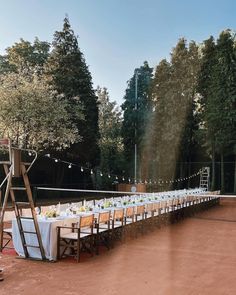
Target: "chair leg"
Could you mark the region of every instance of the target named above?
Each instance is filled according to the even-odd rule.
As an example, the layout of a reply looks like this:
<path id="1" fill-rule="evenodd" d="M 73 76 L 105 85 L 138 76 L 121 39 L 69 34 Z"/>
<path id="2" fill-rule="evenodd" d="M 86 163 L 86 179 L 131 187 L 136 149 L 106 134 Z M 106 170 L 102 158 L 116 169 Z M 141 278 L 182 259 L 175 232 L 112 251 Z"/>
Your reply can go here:
<path id="1" fill-rule="evenodd" d="M 97 231 L 96 238 L 95 239 L 95 243 L 96 255 L 99 255 L 99 251 L 100 237 L 99 231 Z"/>
<path id="2" fill-rule="evenodd" d="M 77 263 L 80 262 L 80 239 L 77 239 L 77 250 L 76 257 Z"/>
<path id="3" fill-rule="evenodd" d="M 61 259 L 60 258 L 60 228 L 57 228 L 57 260 Z"/>

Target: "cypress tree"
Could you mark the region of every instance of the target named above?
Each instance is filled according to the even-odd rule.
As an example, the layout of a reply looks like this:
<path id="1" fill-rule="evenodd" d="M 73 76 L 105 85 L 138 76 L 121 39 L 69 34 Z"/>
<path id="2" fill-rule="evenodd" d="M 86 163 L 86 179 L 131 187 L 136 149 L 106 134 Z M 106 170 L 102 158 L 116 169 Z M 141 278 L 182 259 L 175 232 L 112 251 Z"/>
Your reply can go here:
<path id="1" fill-rule="evenodd" d="M 133 77 L 129 80 L 127 89 L 124 98 L 125 102 L 121 106 L 124 113 L 124 117 L 122 129 L 122 134 L 124 145 L 124 153 L 125 159 L 127 163 L 126 169 L 127 175 L 133 175 L 134 159 L 134 148 L 135 142 L 137 145 L 137 161 L 139 166 L 137 175 L 141 177 L 140 167 L 142 151 L 144 147 L 144 136 L 146 131 L 148 119 L 150 112 L 150 105 L 149 89 L 152 77 L 152 73 L 153 69 L 149 67 L 148 63 L 144 62 L 143 66 L 135 70 Z"/>
<path id="2" fill-rule="evenodd" d="M 78 45 L 78 40 L 71 28 L 68 17 L 64 18 L 63 30 L 54 32 L 54 38 L 52 44 L 52 51 L 49 58 L 48 65 L 48 73 L 52 80 L 52 83 L 58 92 L 63 95 L 70 102 L 71 106 L 70 110 L 73 114 L 75 104 L 82 104 L 82 111 L 84 119 L 75 122 L 80 134 L 82 137 L 82 141 L 73 145 L 66 153 L 75 160 L 78 160 L 81 165 L 95 166 L 99 161 L 99 152 L 98 141 L 99 137 L 98 120 L 98 107 L 97 98 L 94 90 L 92 86 L 92 78 L 84 57 Z"/>

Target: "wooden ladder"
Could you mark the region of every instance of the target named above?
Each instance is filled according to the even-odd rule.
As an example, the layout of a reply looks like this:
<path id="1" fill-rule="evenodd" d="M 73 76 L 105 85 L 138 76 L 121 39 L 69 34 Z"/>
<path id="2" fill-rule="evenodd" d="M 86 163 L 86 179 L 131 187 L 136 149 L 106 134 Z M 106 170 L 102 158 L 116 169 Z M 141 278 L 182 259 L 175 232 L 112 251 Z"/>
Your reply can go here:
<path id="1" fill-rule="evenodd" d="M 20 176 L 23 181 L 23 186 L 13 186 L 12 184 L 14 176 L 13 169 L 13 164 L 10 162 L 2 162 L 6 176 L 6 180 L 7 182 L 5 194 L 2 207 L 0 213 L 0 251 L 2 251 L 3 245 L 3 237 L 4 215 L 5 211 L 6 211 L 9 198 L 9 194 L 12 202 L 12 207 L 14 208 L 16 219 L 19 231 L 25 258 L 33 259 L 38 260 L 46 260 L 46 258 L 38 223 L 35 208 L 31 189 L 28 174 L 29 169 L 30 168 L 26 169 L 26 164 L 22 162 L 20 162 Z M 28 248 L 38 248 L 40 252 L 41 259 L 37 259 L 30 256 Z M 23 224 L 25 219 L 32 220 L 34 229 L 33 231 L 28 231 L 24 230 Z M 38 245 L 27 244 L 25 234 L 29 235 L 33 235 L 36 237 Z M 25 191 L 26 193 L 27 201 L 25 202 L 18 201 L 16 196 L 18 191 Z M 29 208 L 32 215 L 27 217 L 22 215 L 22 208 Z M 28 163 L 27 165 L 31 165 L 33 163 Z"/>
<path id="2" fill-rule="evenodd" d="M 208 167 L 204 167 L 200 172 L 200 187 L 203 188 L 207 188 L 205 189 L 209 190 L 209 182 L 210 172 L 210 168 Z"/>

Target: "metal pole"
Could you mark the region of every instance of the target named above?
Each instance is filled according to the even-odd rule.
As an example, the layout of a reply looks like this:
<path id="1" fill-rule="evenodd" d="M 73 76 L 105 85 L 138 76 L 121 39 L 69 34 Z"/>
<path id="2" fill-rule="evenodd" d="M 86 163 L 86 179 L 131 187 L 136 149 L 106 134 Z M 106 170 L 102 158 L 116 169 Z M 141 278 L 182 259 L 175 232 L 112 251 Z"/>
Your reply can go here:
<path id="1" fill-rule="evenodd" d="M 136 69 L 135 74 L 135 109 L 134 107 L 135 111 L 135 138 L 134 155 L 134 181 L 136 184 L 137 180 L 137 101 L 138 85 L 138 72 Z"/>

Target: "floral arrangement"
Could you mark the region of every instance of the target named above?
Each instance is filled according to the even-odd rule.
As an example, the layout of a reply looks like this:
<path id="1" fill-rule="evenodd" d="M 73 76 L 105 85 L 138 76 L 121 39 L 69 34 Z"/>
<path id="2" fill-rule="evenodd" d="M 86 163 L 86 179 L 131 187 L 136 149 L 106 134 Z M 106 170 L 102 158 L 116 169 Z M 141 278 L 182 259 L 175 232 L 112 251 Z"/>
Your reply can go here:
<path id="1" fill-rule="evenodd" d="M 112 202 L 108 201 L 106 201 L 103 206 L 104 208 L 108 208 L 112 206 Z"/>
<path id="2" fill-rule="evenodd" d="M 59 216 L 59 215 L 56 209 L 51 209 L 53 210 L 49 210 L 44 213 L 44 216 L 48 218 L 51 218 Z"/>

